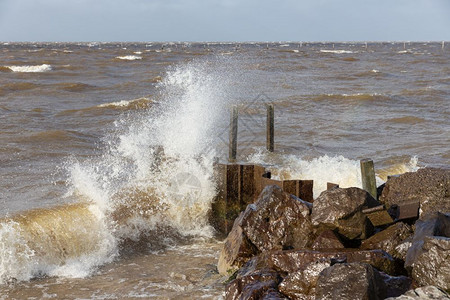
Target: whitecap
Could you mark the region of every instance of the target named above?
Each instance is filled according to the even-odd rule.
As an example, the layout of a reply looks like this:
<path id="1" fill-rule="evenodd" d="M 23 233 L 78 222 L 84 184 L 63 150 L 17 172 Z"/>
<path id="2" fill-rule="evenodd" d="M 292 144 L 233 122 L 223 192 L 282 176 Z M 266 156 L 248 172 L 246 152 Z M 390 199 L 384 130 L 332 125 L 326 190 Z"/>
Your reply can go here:
<path id="1" fill-rule="evenodd" d="M 131 60 L 129 61 L 137 60 L 141 60 L 142 58 L 141 56 L 133 55 L 128 55 L 124 56 L 119 56 L 115 57 L 118 59 L 125 60 Z"/>
<path id="2" fill-rule="evenodd" d="M 329 53 L 344 54 L 349 54 L 354 53 L 353 51 L 345 50 L 320 50 L 320 52 L 325 53 Z"/>
<path id="3" fill-rule="evenodd" d="M 123 100 L 114 102 L 99 104 L 101 105 L 97 105 L 98 108 L 111 107 L 126 107 L 134 103 L 145 101 L 150 101 L 150 99 L 144 97 L 140 98 L 131 100 Z"/>
<path id="4" fill-rule="evenodd" d="M 14 66 L 4 66 L 10 69 L 11 71 L 16 72 L 22 72 L 26 73 L 33 72 L 44 72 L 51 71 L 52 69 L 51 65 L 45 64 L 41 64 L 43 65 L 34 65 Z"/>

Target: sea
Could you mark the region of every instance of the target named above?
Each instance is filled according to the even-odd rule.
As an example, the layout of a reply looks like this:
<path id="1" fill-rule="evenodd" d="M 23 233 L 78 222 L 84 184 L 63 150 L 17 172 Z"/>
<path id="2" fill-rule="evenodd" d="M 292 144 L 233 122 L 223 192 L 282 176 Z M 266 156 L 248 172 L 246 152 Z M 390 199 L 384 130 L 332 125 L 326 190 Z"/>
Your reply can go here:
<path id="1" fill-rule="evenodd" d="M 228 162 L 231 109 L 239 109 L 237 162 L 265 165 L 275 179 L 314 179 L 314 197 L 319 196 L 329 181 L 344 187 L 361 186 L 360 159 L 371 158 L 374 162 L 378 185 L 388 177 L 426 167 L 449 168 L 450 157 L 450 42 L 415 42 L 311 43 L 307 42 L 251 43 L 5 43 L 0 44 L 0 299 L 223 299 L 225 278 L 217 273 L 216 263 L 223 243 L 209 223 L 208 218 L 216 190 L 213 166 L 215 162 Z M 266 108 L 273 103 L 275 119 L 275 151 L 266 151 Z"/>

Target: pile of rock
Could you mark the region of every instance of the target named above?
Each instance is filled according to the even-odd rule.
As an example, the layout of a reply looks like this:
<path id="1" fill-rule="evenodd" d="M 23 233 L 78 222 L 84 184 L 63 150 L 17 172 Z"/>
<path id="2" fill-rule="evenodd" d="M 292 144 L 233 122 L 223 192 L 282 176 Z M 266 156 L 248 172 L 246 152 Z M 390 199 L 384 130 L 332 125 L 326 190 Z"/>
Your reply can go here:
<path id="1" fill-rule="evenodd" d="M 359 188 L 337 188 L 323 192 L 312 204 L 285 192 L 277 186 L 269 186 L 264 189 L 255 203 L 248 205 L 235 221 L 221 252 L 218 265 L 219 272 L 231 276 L 226 288 L 226 299 L 384 299 L 390 297 L 401 299 L 423 299 L 450 298 L 446 293 L 450 291 L 450 170 L 424 169 L 392 178 L 385 184 L 379 202 L 371 197 L 369 193 Z M 413 201 L 418 204 L 417 217 L 399 218 L 399 208 Z M 387 215 L 388 222 L 381 222 L 375 215 Z M 411 290 L 423 286 L 427 288 Z"/>

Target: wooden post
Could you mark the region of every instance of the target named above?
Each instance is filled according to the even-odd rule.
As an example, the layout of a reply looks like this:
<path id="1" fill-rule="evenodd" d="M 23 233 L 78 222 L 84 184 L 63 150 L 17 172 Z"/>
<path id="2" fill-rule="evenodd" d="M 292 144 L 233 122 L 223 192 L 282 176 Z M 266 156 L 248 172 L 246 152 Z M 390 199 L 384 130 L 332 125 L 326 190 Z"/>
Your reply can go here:
<path id="1" fill-rule="evenodd" d="M 266 138 L 267 136 L 266 143 L 266 147 L 268 151 L 273 152 L 274 150 L 274 108 L 273 104 L 267 104 L 267 127 Z"/>
<path id="2" fill-rule="evenodd" d="M 334 189 L 339 188 L 339 184 L 327 182 L 327 190 L 331 190 Z"/>
<path id="3" fill-rule="evenodd" d="M 362 184 L 363 189 L 367 191 L 368 193 L 372 195 L 373 198 L 377 200 L 377 189 L 375 176 L 374 165 L 373 160 L 369 159 L 364 159 L 360 161 L 361 170 Z"/>
<path id="4" fill-rule="evenodd" d="M 238 123 L 238 111 L 237 106 L 233 106 L 231 112 L 230 128 L 229 141 L 229 159 L 230 161 L 234 161 L 236 160 L 237 148 L 237 143 Z"/>

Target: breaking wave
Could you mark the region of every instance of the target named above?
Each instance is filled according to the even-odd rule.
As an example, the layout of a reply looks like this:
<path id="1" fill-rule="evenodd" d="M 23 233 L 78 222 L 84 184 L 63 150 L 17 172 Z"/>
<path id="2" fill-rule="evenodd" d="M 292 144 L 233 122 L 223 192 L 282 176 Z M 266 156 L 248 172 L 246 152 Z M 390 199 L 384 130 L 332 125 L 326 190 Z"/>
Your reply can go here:
<path id="1" fill-rule="evenodd" d="M 112 260 L 128 248 L 158 249 L 184 238 L 211 238 L 214 232 L 207 219 L 211 201 L 216 193 L 213 177 L 213 162 L 217 154 L 216 145 L 220 141 L 219 135 L 227 125 L 227 113 L 230 103 L 247 90 L 239 88 L 239 84 L 245 82 L 239 73 L 239 61 L 218 58 L 205 61 L 196 61 L 170 68 L 159 84 L 158 104 L 142 110 L 132 111 L 123 115 L 115 123 L 114 132 L 103 138 L 102 156 L 86 158 L 73 158 L 66 163 L 68 189 L 66 196 L 79 203 L 60 207 L 34 210 L 0 221 L 0 283 L 28 279 L 38 276 L 56 276 L 83 277 L 91 274 L 96 267 Z M 108 107 L 129 106 L 134 101 L 121 101 L 102 105 Z"/>
<path id="2" fill-rule="evenodd" d="M 261 150 L 249 156 L 249 162 L 268 166 L 274 179 L 284 180 L 291 179 L 314 180 L 314 188 L 313 193 L 315 198 L 319 196 L 321 192 L 327 189 L 327 182 L 338 184 L 341 188 L 354 187 L 362 187 L 360 164 L 358 160 L 349 159 L 342 156 L 331 156 L 325 155 L 317 158 L 306 160 L 299 156 L 290 154 L 281 154 L 271 155 L 264 150 Z M 418 161 L 417 157 L 412 157 L 409 162 L 403 163 L 397 163 L 386 168 L 376 168 L 376 175 L 377 185 L 380 185 L 386 181 L 388 175 L 394 175 L 418 170 Z"/>
<path id="3" fill-rule="evenodd" d="M 142 58 L 142 56 L 132 55 L 127 55 L 125 56 L 117 56 L 116 59 L 125 60 L 131 60 L 129 61 L 137 60 L 141 60 Z"/>
<path id="4" fill-rule="evenodd" d="M 354 51 L 346 50 L 320 50 L 321 53 L 327 53 L 344 54 L 348 54 L 355 53 Z"/>
<path id="5" fill-rule="evenodd" d="M 14 66 L 4 66 L 14 72 L 30 73 L 43 72 L 47 72 L 52 70 L 52 66 L 47 64 L 44 64 L 40 65 L 34 65 Z"/>

